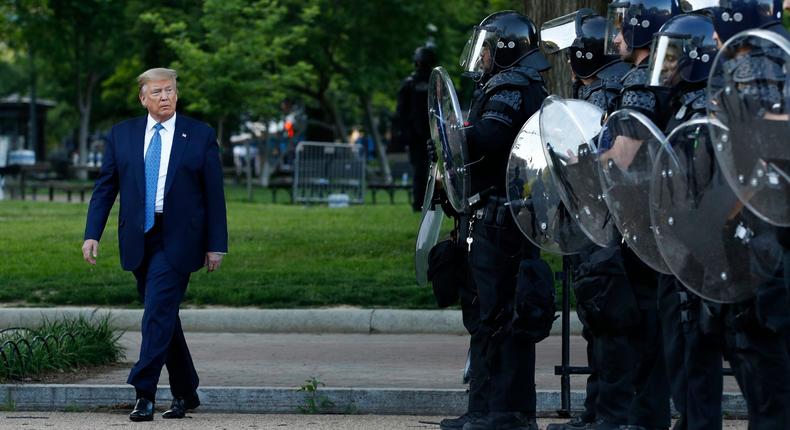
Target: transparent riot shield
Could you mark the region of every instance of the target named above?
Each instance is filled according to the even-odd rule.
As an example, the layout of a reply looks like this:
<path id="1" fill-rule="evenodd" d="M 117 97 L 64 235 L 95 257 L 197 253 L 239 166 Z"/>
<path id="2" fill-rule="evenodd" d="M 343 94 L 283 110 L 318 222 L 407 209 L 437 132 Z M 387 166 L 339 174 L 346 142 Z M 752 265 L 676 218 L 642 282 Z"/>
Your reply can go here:
<path id="1" fill-rule="evenodd" d="M 668 135 L 669 146 L 664 147 L 658 154 L 653 171 L 650 198 L 650 213 L 659 250 L 667 265 L 675 276 L 692 291 L 704 298 L 715 302 L 730 303 L 750 299 L 760 285 L 771 279 L 782 264 L 782 249 L 776 239 L 776 227 L 759 218 L 742 205 L 725 179 L 714 155 L 715 147 L 710 135 L 723 132 L 724 127 L 720 123 L 706 119 L 695 119 L 680 125 Z"/>
<path id="2" fill-rule="evenodd" d="M 655 270 L 668 274 L 670 271 L 658 249 L 651 222 L 649 207 L 650 185 L 655 158 L 666 142 L 663 133 L 644 115 L 629 109 L 622 109 L 612 114 L 607 120 L 601 132 L 599 140 L 599 158 L 600 176 L 604 198 L 618 229 L 629 246 L 643 262 Z"/>
<path id="3" fill-rule="evenodd" d="M 598 152 L 595 139 L 601 129 L 602 110 L 593 104 L 578 100 L 565 100 L 556 96 L 550 96 L 544 102 L 541 109 L 540 126 L 546 160 L 563 203 L 582 231 L 596 244 L 609 247 L 618 235 L 602 196 L 597 164 Z"/>
<path id="4" fill-rule="evenodd" d="M 436 175 L 438 168 L 437 163 L 431 163 L 429 169 L 429 174 L 425 196 L 422 208 L 422 217 L 416 241 L 415 252 L 415 265 L 416 279 L 419 286 L 426 286 L 428 282 L 427 274 L 428 266 L 428 259 L 430 251 L 437 243 L 444 217 L 441 207 L 433 207 L 432 205 L 434 190 L 436 183 Z"/>
<path id="5" fill-rule="evenodd" d="M 507 167 L 506 189 L 510 210 L 520 230 L 530 241 L 543 250 L 555 254 L 573 254 L 591 244 L 564 206 L 557 186 L 547 164 L 540 134 L 540 110 L 523 125 L 512 146 Z"/>
<path id="6" fill-rule="evenodd" d="M 466 169 L 468 157 L 464 127 L 464 121 L 453 83 L 445 69 L 440 66 L 434 69 L 429 79 L 428 103 L 431 134 L 439 160 L 437 178 L 441 183 L 453 208 L 460 213 L 466 212 L 468 208 L 468 201 L 470 185 L 470 179 Z"/>
<path id="7" fill-rule="evenodd" d="M 733 37 L 725 43 L 716 58 L 708 83 L 709 105 L 709 115 L 722 123 L 724 127 L 712 129 L 715 146 L 715 154 L 724 176 L 742 202 L 756 214 L 770 223 L 781 226 L 790 226 L 790 148 L 788 144 L 790 133 L 790 77 L 788 73 L 790 54 L 790 42 L 777 34 L 763 30 L 749 30 Z"/>

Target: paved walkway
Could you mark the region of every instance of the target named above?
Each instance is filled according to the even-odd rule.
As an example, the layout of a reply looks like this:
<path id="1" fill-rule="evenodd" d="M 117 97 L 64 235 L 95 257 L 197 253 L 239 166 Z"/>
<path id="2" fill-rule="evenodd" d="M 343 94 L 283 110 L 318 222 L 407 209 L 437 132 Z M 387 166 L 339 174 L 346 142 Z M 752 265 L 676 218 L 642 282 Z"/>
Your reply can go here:
<path id="1" fill-rule="evenodd" d="M 329 387 L 458 389 L 463 387 L 461 380 L 469 342 L 467 336 L 428 334 L 393 335 L 324 334 L 187 333 L 186 337 L 201 379 L 201 386 L 278 387 L 299 387 L 308 378 L 315 376 Z M 559 377 L 554 375 L 554 366 L 560 364 L 561 354 L 560 336 L 551 336 L 536 346 L 536 385 L 539 390 L 556 390 L 560 388 Z M 69 379 L 68 383 L 91 384 L 123 384 L 139 351 L 140 333 L 128 332 L 120 339 L 127 352 L 126 364 L 102 372 Z M 584 340 L 579 336 L 571 336 L 571 365 L 586 365 Z M 583 389 L 586 376 L 571 376 L 572 389 Z M 725 391 L 737 392 L 738 388 L 733 377 L 725 377 Z M 160 383 L 167 385 L 166 369 Z"/>
<path id="2" fill-rule="evenodd" d="M 193 413 L 185 420 L 162 420 L 157 416 L 153 423 L 131 423 L 126 416 L 126 412 L 98 413 L 50 413 L 14 412 L 0 414 L 0 429 L 5 430 L 46 430 L 53 429 L 64 430 L 107 429 L 111 428 L 148 429 L 153 428 L 190 430 L 209 429 L 213 430 L 236 429 L 297 429 L 320 430 L 326 429 L 363 430 L 416 429 L 439 429 L 437 424 L 441 417 L 407 416 L 333 415 L 283 415 L 221 414 Z M 742 421 L 725 421 L 724 430 L 746 429 L 746 423 Z M 539 424 L 543 429 L 548 423 L 563 422 L 555 419 L 539 419 Z"/>

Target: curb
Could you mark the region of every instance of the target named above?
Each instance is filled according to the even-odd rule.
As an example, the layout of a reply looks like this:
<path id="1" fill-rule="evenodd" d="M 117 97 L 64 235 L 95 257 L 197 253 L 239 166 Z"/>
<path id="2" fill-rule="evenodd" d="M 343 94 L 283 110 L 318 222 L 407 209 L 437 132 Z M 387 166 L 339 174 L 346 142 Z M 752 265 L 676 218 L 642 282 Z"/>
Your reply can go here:
<path id="1" fill-rule="evenodd" d="M 437 415 L 452 416 L 464 413 L 467 405 L 467 395 L 465 390 L 443 389 L 335 388 L 322 388 L 313 395 L 314 404 L 328 405 L 319 409 L 307 407 L 311 394 L 292 388 L 257 387 L 206 387 L 198 389 L 202 404 L 199 411 L 249 413 L 322 413 L 400 415 Z M 100 408 L 118 408 L 131 409 L 135 393 L 129 385 L 91 385 L 35 384 L 13 385 L 0 385 L 0 403 L 8 409 L 29 411 L 48 410 L 90 410 Z M 560 392 L 556 390 L 538 390 L 537 395 L 537 415 L 542 416 L 555 416 L 560 406 Z M 723 393 L 723 413 L 733 416 L 745 416 L 747 412 L 745 403 L 740 393 Z M 581 391 L 571 391 L 572 411 L 582 411 L 585 393 Z M 160 387 L 157 403 L 161 406 L 169 404 L 171 399 L 168 387 Z"/>
<path id="2" fill-rule="evenodd" d="M 462 323 L 461 310 L 407 310 L 385 309 L 349 309 L 345 308 L 323 309 L 259 309 L 213 308 L 209 309 L 181 309 L 180 314 L 183 330 L 197 332 L 269 333 L 328 333 L 351 334 L 433 334 L 466 335 L 466 331 Z M 113 327 L 120 330 L 138 331 L 142 317 L 143 309 L 124 309 L 73 307 L 51 308 L 0 308 L 0 327 L 30 327 L 38 325 L 43 321 L 82 316 L 88 318 L 100 317 L 111 313 Z M 582 327 L 574 311 L 571 316 L 571 334 L 580 334 Z M 551 335 L 559 335 L 561 331 L 561 318 L 556 318 Z"/>

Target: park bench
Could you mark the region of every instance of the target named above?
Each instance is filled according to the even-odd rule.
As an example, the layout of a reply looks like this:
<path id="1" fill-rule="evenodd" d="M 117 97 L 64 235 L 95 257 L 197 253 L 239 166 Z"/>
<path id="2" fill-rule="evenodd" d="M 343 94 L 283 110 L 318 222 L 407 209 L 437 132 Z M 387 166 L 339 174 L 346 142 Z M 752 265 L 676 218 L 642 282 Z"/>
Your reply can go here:
<path id="1" fill-rule="evenodd" d="M 286 192 L 290 199 L 291 203 L 294 203 L 293 192 L 293 180 L 292 176 L 273 176 L 269 181 L 268 187 L 272 193 L 272 202 L 275 203 L 277 202 L 277 196 L 278 192 L 282 190 Z"/>
<path id="2" fill-rule="evenodd" d="M 408 195 L 409 202 L 411 202 L 413 198 L 412 191 L 412 185 L 409 183 L 405 184 L 399 183 L 368 183 L 367 188 L 371 191 L 372 203 L 377 204 L 377 200 L 376 196 L 378 191 L 382 191 L 386 192 L 389 196 L 391 204 L 395 204 L 394 200 L 395 192 L 399 190 L 403 190 L 407 191 Z"/>
<path id="3" fill-rule="evenodd" d="M 72 202 L 73 193 L 79 193 L 80 198 L 80 202 L 85 202 L 85 194 L 93 189 L 93 184 L 87 183 L 78 183 L 63 181 L 52 181 L 31 181 L 28 185 L 31 191 L 32 200 L 37 200 L 38 189 L 44 189 L 48 190 L 49 201 L 54 201 L 54 197 L 55 191 L 61 191 L 67 193 L 67 202 Z"/>

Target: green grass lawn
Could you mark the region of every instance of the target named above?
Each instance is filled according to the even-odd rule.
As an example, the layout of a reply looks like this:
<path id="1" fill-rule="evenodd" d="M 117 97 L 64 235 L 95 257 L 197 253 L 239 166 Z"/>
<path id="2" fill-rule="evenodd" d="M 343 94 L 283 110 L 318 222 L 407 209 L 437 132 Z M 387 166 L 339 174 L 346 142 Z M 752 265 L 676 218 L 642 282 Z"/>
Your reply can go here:
<path id="1" fill-rule="evenodd" d="M 211 274 L 201 271 L 192 275 L 185 302 L 191 305 L 249 306 L 267 308 L 312 307 L 346 305 L 363 307 L 434 308 L 431 289 L 416 286 L 413 265 L 414 240 L 420 216 L 411 212 L 404 193 L 400 193 L 394 206 L 380 194 L 378 205 L 354 206 L 342 209 L 272 203 L 267 191 L 257 189 L 253 202 L 245 202 L 246 194 L 243 188 L 228 185 L 229 252 L 220 271 Z M 93 267 L 83 262 L 80 249 L 87 205 L 43 202 L 1 201 L 0 210 L 0 303 L 26 305 L 72 305 L 137 306 L 134 276 L 120 268 L 117 245 L 117 205 L 110 218 L 101 243 L 98 264 Z M 281 193 L 277 200 L 284 203 L 288 197 Z"/>

